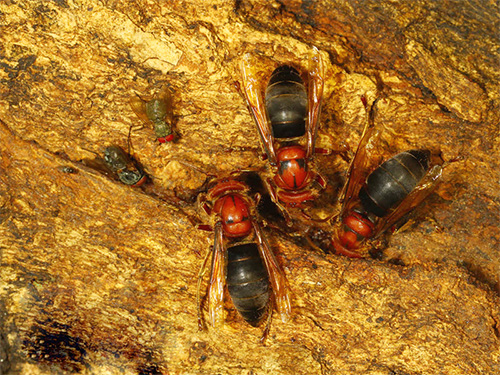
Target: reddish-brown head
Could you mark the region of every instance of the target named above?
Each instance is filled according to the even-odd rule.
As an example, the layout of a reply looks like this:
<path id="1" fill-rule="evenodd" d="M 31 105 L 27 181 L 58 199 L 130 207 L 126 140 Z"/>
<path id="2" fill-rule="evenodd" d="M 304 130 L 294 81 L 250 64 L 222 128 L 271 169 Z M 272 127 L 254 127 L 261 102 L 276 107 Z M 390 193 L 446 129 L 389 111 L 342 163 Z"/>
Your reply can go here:
<path id="1" fill-rule="evenodd" d="M 282 190 L 277 192 L 278 200 L 288 207 L 300 207 L 302 203 L 309 201 L 314 200 L 316 196 L 314 192 L 310 190 L 298 191 L 288 191 Z"/>
<path id="2" fill-rule="evenodd" d="M 216 180 L 212 183 L 210 188 L 208 194 L 209 199 L 214 200 L 230 192 L 244 193 L 249 189 L 243 182 L 230 178 L 225 177 Z"/>
<path id="3" fill-rule="evenodd" d="M 280 149 L 277 154 L 278 168 L 278 172 L 274 179 L 277 186 L 283 189 L 290 190 L 299 190 L 305 187 L 310 182 L 311 174 L 308 168 L 306 158 L 306 150 L 301 146 L 296 145 L 292 146 L 287 146 Z"/>

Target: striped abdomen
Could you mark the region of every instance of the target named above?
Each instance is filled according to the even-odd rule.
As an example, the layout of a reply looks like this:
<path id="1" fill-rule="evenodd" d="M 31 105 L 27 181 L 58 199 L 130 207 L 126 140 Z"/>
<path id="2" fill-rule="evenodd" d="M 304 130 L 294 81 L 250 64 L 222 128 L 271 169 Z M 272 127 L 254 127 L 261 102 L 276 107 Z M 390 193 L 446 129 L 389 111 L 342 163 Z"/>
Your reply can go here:
<path id="1" fill-rule="evenodd" d="M 270 119 L 274 138 L 291 138 L 303 136 L 305 133 L 305 126 L 308 108 L 308 102 L 307 93 L 302 79 L 298 71 L 294 68 L 287 65 L 276 68 L 272 74 L 266 90 L 265 98 L 267 111 Z"/>
<path id="2" fill-rule="evenodd" d="M 158 99 L 154 99 L 146 103 L 146 114 L 148 118 L 154 125 L 154 130 L 159 142 L 163 143 L 166 141 L 172 141 L 173 139 L 171 124 L 169 124 L 166 120 L 168 109 L 167 103 L 163 100 Z"/>
<path id="3" fill-rule="evenodd" d="M 250 324 L 256 326 L 267 315 L 270 293 L 270 286 L 267 271 L 260 256 L 258 247 L 256 243 L 247 243 L 232 246 L 227 249 L 228 262 L 227 265 L 227 284 L 228 290 L 234 305 L 243 318 Z"/>
<path id="4" fill-rule="evenodd" d="M 162 100 L 158 99 L 154 99 L 146 103 L 146 113 L 149 119 L 154 123 L 160 123 L 165 121 L 165 117 L 167 113 L 167 107 L 166 103 Z"/>
<path id="5" fill-rule="evenodd" d="M 429 166 L 430 156 L 430 151 L 426 150 L 409 150 L 396 155 L 383 163 L 368 176 L 366 183 L 361 189 L 359 193 L 359 198 L 365 210 L 379 217 L 385 216 L 389 210 L 395 207 L 415 188 L 426 173 Z"/>

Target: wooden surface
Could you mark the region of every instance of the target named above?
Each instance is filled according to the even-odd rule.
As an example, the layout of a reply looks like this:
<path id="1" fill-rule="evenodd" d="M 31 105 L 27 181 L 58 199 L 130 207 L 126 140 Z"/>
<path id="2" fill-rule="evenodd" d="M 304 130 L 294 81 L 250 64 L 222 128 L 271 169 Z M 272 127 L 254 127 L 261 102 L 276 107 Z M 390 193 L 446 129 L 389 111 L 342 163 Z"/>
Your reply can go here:
<path id="1" fill-rule="evenodd" d="M 475 1 L 464 2 L 294 1 L 182 2 L 60 1 L 1 2 L 0 13 L 0 374 L 495 374 L 500 372 L 499 129 L 498 9 L 493 2 Z M 314 44 L 320 49 L 327 66 L 324 104 L 318 146 L 336 148 L 345 142 L 354 150 L 366 119 L 360 97 L 365 94 L 370 100 L 383 93 L 376 121 L 387 130 L 379 148 L 385 156 L 414 147 L 440 147 L 446 160 L 462 155 L 466 160 L 450 165 L 437 191 L 421 206 L 409 228 L 391 237 L 381 259 L 353 260 L 316 250 L 299 236 L 289 234 L 270 219 L 265 231 L 286 273 L 292 293 L 292 318 L 287 324 L 274 319 L 266 346 L 259 344 L 262 328 L 252 328 L 242 321 L 229 305 L 226 325 L 199 332 L 196 319 L 196 278 L 205 253 L 212 244 L 211 234 L 195 229 L 201 221 L 195 202 L 208 177 L 245 169 L 266 176 L 266 162 L 261 160 L 256 128 L 233 84 L 239 80 L 239 63 L 244 53 L 251 52 L 259 69 L 270 71 L 281 62 L 305 67 L 307 55 Z M 127 103 L 134 94 L 147 94 L 167 84 L 174 93 L 176 142 L 158 146 L 152 128 L 142 127 Z M 133 153 L 151 177 L 150 185 L 136 189 L 123 185 L 89 163 L 110 143 L 126 148 L 131 124 Z M 328 196 L 336 197 L 348 164 L 340 157 L 317 156 L 315 167 L 329 179 Z M 327 213 L 339 209 L 335 200 L 324 198 Z"/>

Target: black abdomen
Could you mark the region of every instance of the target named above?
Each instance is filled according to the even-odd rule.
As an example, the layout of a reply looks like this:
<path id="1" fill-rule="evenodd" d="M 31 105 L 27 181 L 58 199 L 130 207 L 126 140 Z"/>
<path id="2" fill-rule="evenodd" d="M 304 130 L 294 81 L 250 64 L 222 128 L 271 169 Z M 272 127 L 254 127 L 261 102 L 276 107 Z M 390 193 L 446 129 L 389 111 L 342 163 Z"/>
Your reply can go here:
<path id="1" fill-rule="evenodd" d="M 248 243 L 233 246 L 228 248 L 227 281 L 228 290 L 234 305 L 238 311 L 247 322 L 255 326 L 265 317 L 268 307 L 270 295 L 269 279 L 266 269 L 260 256 L 258 248 L 256 243 Z"/>
<path id="2" fill-rule="evenodd" d="M 365 186 L 362 187 L 359 193 L 359 197 L 362 204 L 366 211 L 374 214 L 379 217 L 385 216 L 390 209 L 396 207 L 417 185 L 426 173 L 429 165 L 430 153 L 428 150 L 409 150 L 396 155 L 383 163 L 368 176 Z"/>
<path id="3" fill-rule="evenodd" d="M 266 90 L 265 101 L 272 128 L 274 138 L 291 138 L 303 136 L 305 133 L 305 126 L 308 108 L 308 104 L 307 93 L 302 79 L 298 71 L 294 68 L 287 65 L 276 68 L 272 74 Z"/>

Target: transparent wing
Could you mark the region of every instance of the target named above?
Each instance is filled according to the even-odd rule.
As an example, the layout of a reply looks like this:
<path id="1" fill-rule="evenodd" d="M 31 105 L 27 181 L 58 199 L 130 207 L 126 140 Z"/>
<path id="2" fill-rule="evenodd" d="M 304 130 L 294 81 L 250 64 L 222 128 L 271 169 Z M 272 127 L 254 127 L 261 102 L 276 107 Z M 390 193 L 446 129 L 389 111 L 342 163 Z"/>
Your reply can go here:
<path id="1" fill-rule="evenodd" d="M 263 235 L 262 231 L 259 225 L 254 222 L 253 225 L 257 240 L 260 254 L 265 264 L 273 290 L 276 308 L 283 322 L 286 322 L 290 316 L 291 310 L 289 291 L 285 275 L 278 263 L 267 241 Z"/>
<path id="2" fill-rule="evenodd" d="M 250 54 L 246 54 L 241 63 L 242 87 L 249 111 L 257 126 L 259 134 L 264 151 L 267 155 L 269 161 L 272 165 L 276 165 L 276 154 L 273 142 L 273 138 L 268 119 L 266 108 L 261 93 L 258 74 L 256 73 L 250 60 Z"/>
<path id="3" fill-rule="evenodd" d="M 211 272 L 209 283 L 208 299 L 209 321 L 212 326 L 217 326 L 224 322 L 224 313 L 223 304 L 225 280 L 225 258 L 226 254 L 223 243 L 223 233 L 221 224 L 217 223 L 214 229 L 214 244 L 212 261 Z"/>
<path id="4" fill-rule="evenodd" d="M 374 123 L 375 109 L 378 99 L 372 105 L 369 112 L 365 127 L 362 134 L 355 156 L 351 162 L 347 175 L 347 179 L 342 191 L 341 195 L 342 208 L 339 217 L 340 218 L 354 206 L 358 196 L 359 191 L 363 185 L 367 176 L 371 170 L 375 159 L 373 156 L 375 154 L 376 144 L 381 134 L 381 130 L 376 128 Z"/>
<path id="5" fill-rule="evenodd" d="M 426 174 L 421 181 L 400 204 L 383 219 L 378 221 L 378 223 L 374 230 L 377 236 L 383 233 L 394 225 L 403 217 L 421 203 L 426 197 L 432 193 L 441 177 L 443 169 L 441 165 L 434 165 Z"/>
<path id="6" fill-rule="evenodd" d="M 312 53 L 310 54 L 308 72 L 309 77 L 308 84 L 308 100 L 309 106 L 307 128 L 306 132 L 307 140 L 307 145 L 306 150 L 307 154 L 307 158 L 311 158 L 314 154 L 314 150 L 319 124 L 319 119 L 323 94 L 324 82 L 324 64 L 321 55 L 316 47 L 313 47 Z"/>
<path id="7" fill-rule="evenodd" d="M 173 115 L 173 97 L 172 93 L 168 87 L 165 87 L 162 93 L 161 94 L 161 98 L 164 102 L 167 108 L 165 120 L 168 124 L 172 125 L 174 120 Z"/>
<path id="8" fill-rule="evenodd" d="M 129 100 L 129 104 L 134 113 L 136 114 L 138 118 L 142 120 L 147 126 L 150 122 L 146 113 L 146 102 L 137 95 L 135 95 Z"/>

